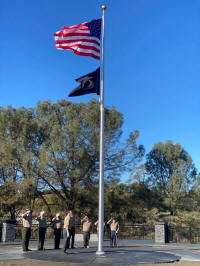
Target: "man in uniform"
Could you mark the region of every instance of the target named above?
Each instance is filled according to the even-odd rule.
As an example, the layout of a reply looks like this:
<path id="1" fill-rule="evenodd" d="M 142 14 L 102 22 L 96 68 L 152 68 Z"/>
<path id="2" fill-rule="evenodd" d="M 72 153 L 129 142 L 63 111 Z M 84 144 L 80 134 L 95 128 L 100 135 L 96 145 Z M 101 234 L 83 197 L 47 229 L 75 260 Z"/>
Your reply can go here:
<path id="1" fill-rule="evenodd" d="M 32 218 L 31 214 L 31 210 L 27 209 L 25 213 L 22 216 L 23 219 L 22 220 L 23 225 L 22 232 L 22 245 L 23 251 L 30 251 L 29 247 L 28 249 L 29 243 L 29 242 L 31 234 Z"/>
<path id="2" fill-rule="evenodd" d="M 43 211 L 41 211 L 39 216 L 35 219 L 38 221 L 38 233 L 39 237 L 38 242 L 38 250 L 43 250 L 44 248 L 44 243 L 46 231 L 47 226 L 46 219 L 44 215 L 45 212 Z"/>
<path id="3" fill-rule="evenodd" d="M 72 250 L 74 247 L 75 230 L 75 219 L 73 213 L 73 212 L 74 211 L 70 210 L 64 220 L 65 237 L 63 246 L 63 250 L 65 253 L 66 249 L 69 249 L 70 244 L 70 240 L 72 237 L 71 246 Z"/>
<path id="4" fill-rule="evenodd" d="M 84 244 L 84 248 L 89 248 L 90 233 L 91 233 L 92 228 L 92 224 L 89 220 L 88 216 L 85 216 L 81 221 L 81 222 L 83 225 L 83 236 Z"/>
<path id="5" fill-rule="evenodd" d="M 59 249 L 61 234 L 62 225 L 62 221 L 60 217 L 60 213 L 57 213 L 55 217 L 52 219 L 54 231 L 54 237 L 55 235 L 54 242 L 54 249 Z"/>
<path id="6" fill-rule="evenodd" d="M 119 230 L 119 226 L 118 222 L 114 219 L 116 218 L 112 218 L 106 223 L 110 225 L 110 247 L 116 247 L 117 245 L 117 234 Z"/>

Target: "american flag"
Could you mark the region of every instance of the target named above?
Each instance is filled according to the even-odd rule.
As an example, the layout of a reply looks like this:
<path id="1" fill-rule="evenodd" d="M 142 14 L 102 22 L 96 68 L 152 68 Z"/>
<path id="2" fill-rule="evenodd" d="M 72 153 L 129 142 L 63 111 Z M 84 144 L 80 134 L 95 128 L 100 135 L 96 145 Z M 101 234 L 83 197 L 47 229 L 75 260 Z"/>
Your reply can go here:
<path id="1" fill-rule="evenodd" d="M 68 27 L 63 27 L 63 29 L 59 31 L 58 31 L 54 34 L 56 46 L 57 49 L 72 50 L 74 51 L 74 53 L 79 55 L 86 56 L 90 56 L 96 59 L 100 59 L 100 46 L 101 24 L 101 19 L 97 19 L 89 22 L 85 22 L 74 26 Z"/>

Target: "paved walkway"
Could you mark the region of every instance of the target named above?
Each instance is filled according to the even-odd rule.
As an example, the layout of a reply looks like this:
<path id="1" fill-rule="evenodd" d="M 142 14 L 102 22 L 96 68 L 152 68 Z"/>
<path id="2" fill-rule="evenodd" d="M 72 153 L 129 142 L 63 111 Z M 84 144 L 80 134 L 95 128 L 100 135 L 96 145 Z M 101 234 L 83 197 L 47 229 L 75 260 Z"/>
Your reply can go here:
<path id="1" fill-rule="evenodd" d="M 136 240 L 126 239 L 122 239 L 124 240 L 120 240 L 120 244 L 125 244 L 138 245 L 153 246 L 157 246 L 161 247 L 159 246 L 168 247 L 177 247 L 191 249 L 200 249 L 200 244 L 183 243 L 173 243 L 169 242 L 171 243 L 161 244 L 155 243 L 155 241 L 151 240 Z"/>

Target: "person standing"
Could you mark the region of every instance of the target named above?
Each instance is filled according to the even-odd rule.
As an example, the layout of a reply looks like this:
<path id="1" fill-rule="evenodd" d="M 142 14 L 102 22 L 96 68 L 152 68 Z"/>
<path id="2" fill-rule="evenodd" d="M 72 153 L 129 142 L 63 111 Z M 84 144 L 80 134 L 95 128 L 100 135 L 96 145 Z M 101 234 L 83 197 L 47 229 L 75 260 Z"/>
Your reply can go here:
<path id="1" fill-rule="evenodd" d="M 116 218 L 112 218 L 106 223 L 110 225 L 110 247 L 114 247 L 118 246 L 116 244 L 116 236 L 119 230 L 119 225 L 117 221 L 114 219 Z"/>
<path id="2" fill-rule="evenodd" d="M 60 213 L 57 213 L 55 217 L 52 219 L 54 231 L 54 249 L 59 249 L 61 234 L 62 225 L 62 221 L 60 215 Z"/>
<path id="3" fill-rule="evenodd" d="M 22 232 L 22 247 L 23 251 L 30 251 L 29 247 L 28 249 L 29 243 L 29 242 L 31 234 L 32 218 L 31 214 L 31 210 L 27 209 L 25 213 L 22 216 L 22 221 L 23 225 Z"/>
<path id="4" fill-rule="evenodd" d="M 71 240 L 71 247 L 72 249 L 76 247 L 74 247 L 75 231 L 75 219 L 73 213 L 73 212 L 74 211 L 70 210 L 64 220 L 65 237 L 63 246 L 63 250 L 65 253 L 66 249 L 69 249 L 70 243 L 70 238 Z"/>
<path id="5" fill-rule="evenodd" d="M 44 243 L 46 231 L 47 226 L 46 219 L 44 215 L 45 212 L 43 211 L 41 211 L 39 216 L 35 219 L 38 221 L 38 233 L 39 237 L 38 242 L 38 250 L 43 250 L 44 248 Z"/>
<path id="6" fill-rule="evenodd" d="M 85 216 L 81 221 L 81 222 L 83 225 L 83 234 L 84 248 L 89 248 L 90 233 L 91 233 L 92 228 L 92 224 L 89 220 L 88 216 Z"/>

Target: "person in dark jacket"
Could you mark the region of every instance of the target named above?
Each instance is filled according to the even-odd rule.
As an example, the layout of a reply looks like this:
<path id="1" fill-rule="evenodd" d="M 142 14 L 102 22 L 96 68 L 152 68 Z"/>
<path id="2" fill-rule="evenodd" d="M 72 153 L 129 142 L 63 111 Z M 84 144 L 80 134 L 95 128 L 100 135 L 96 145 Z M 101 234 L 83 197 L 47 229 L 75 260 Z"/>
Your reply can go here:
<path id="1" fill-rule="evenodd" d="M 62 221 L 60 215 L 60 213 L 57 213 L 55 217 L 52 219 L 54 231 L 54 237 L 55 235 L 54 242 L 54 249 L 59 249 L 61 235 L 62 225 Z"/>
<path id="2" fill-rule="evenodd" d="M 45 212 L 43 211 L 41 211 L 39 216 L 35 219 L 38 221 L 38 233 L 39 237 L 38 242 L 38 250 L 42 250 L 44 249 L 44 245 L 45 237 L 47 226 L 46 219 L 44 215 Z"/>

